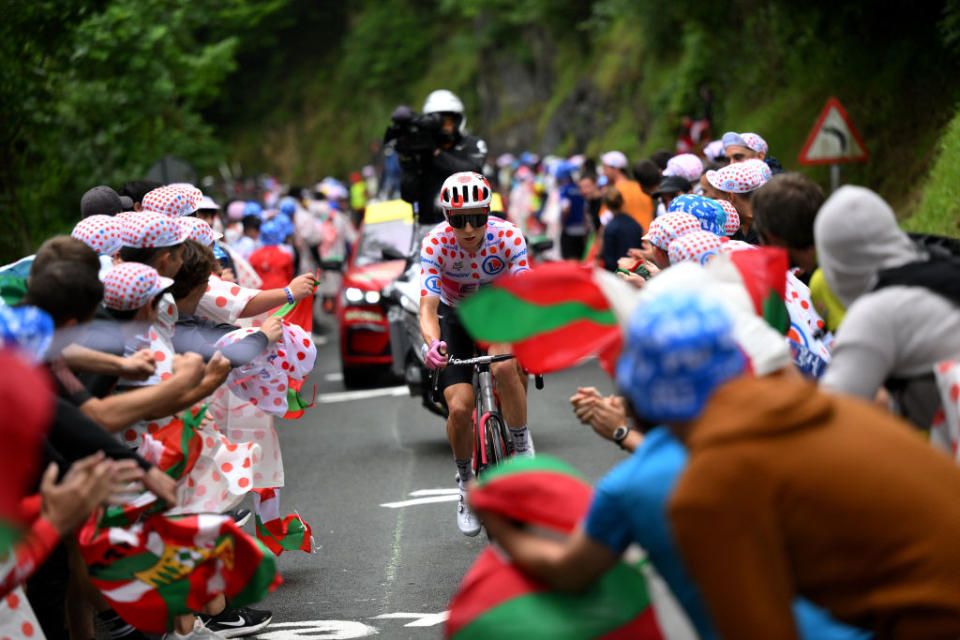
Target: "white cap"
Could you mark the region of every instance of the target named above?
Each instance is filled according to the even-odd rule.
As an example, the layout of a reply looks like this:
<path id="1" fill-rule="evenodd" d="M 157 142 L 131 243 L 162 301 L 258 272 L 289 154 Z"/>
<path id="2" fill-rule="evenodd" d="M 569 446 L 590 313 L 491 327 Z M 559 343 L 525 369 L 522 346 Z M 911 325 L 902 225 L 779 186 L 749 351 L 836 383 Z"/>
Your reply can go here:
<path id="1" fill-rule="evenodd" d="M 204 194 L 198 207 L 198 210 L 203 209 L 212 209 L 219 210 L 222 208 L 209 196 Z"/>
<path id="2" fill-rule="evenodd" d="M 601 161 L 604 165 L 623 170 L 627 168 L 627 158 L 621 151 L 608 151 L 601 156 Z"/>

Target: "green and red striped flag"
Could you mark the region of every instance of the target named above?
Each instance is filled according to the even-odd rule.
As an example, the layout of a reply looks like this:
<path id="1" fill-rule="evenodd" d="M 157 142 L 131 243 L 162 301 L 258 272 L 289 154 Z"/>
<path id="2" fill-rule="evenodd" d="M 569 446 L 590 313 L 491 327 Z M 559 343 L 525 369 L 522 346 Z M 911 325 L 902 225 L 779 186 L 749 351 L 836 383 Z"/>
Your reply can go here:
<path id="1" fill-rule="evenodd" d="M 300 326 L 308 335 L 312 333 L 314 298 L 312 294 L 308 297 L 292 303 L 286 303 L 271 314 L 284 320 Z M 296 419 L 302 417 L 306 409 L 314 406 L 314 399 L 308 402 L 299 394 L 304 380 L 295 380 L 288 377 L 287 401 L 288 411 L 283 417 L 287 419 Z M 315 277 L 314 292 L 315 292 L 319 282 L 319 269 Z"/>
<path id="2" fill-rule="evenodd" d="M 463 301 L 459 309 L 459 316 L 468 333 L 476 340 L 486 343 L 512 343 L 512 350 L 522 365 L 531 372 L 546 373 L 573 366 L 592 356 L 598 356 L 605 369 L 611 373 L 622 346 L 621 333 L 609 299 L 610 287 L 630 287 L 606 271 L 572 262 L 553 262 L 537 266 L 528 272 L 500 278 Z"/>
<path id="3" fill-rule="evenodd" d="M 256 520 L 256 531 L 258 539 L 278 557 L 284 551 L 300 550 L 312 554 L 313 542 L 312 531 L 309 525 L 296 513 L 281 518 L 279 508 L 279 489 L 273 488 L 252 490 Z"/>
<path id="4" fill-rule="evenodd" d="M 660 640 L 663 636 L 652 605 L 645 578 L 638 566 L 621 561 L 584 592 L 576 593 L 556 592 L 526 575 L 492 547 L 487 547 L 466 574 L 452 600 L 444 632 L 445 637 L 460 640 L 495 638 L 534 640 L 540 639 L 623 638 Z M 514 458 L 486 475 L 469 494 L 471 507 L 494 512 L 525 523 L 569 534 L 587 512 L 592 492 L 591 487 L 567 464 L 548 456 L 532 458 Z"/>
<path id="5" fill-rule="evenodd" d="M 740 274 L 740 278 L 752 301 L 757 315 L 765 319 L 771 327 L 785 335 L 790 327 L 790 318 L 785 304 L 786 290 L 786 273 L 790 266 L 786 250 L 772 247 L 758 247 L 757 249 L 736 251 L 729 254 L 730 262 Z"/>
<path id="6" fill-rule="evenodd" d="M 155 515 L 129 527 L 99 528 L 92 517 L 78 534 L 78 541 L 92 581 L 120 617 L 140 631 L 159 634 L 171 630 L 176 616 L 199 611 L 219 593 L 224 593 L 233 607 L 256 603 L 280 584 L 274 555 L 257 540 L 243 532 L 228 515 L 196 515 L 181 517 Z"/>

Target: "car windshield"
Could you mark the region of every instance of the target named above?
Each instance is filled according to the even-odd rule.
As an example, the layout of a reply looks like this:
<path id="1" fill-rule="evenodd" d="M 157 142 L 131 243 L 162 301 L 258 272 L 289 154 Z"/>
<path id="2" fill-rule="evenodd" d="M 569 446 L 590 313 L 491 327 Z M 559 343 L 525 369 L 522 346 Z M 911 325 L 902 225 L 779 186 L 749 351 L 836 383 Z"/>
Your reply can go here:
<path id="1" fill-rule="evenodd" d="M 384 248 L 390 247 L 406 256 L 410 250 L 413 225 L 407 220 L 394 220 L 389 222 L 368 223 L 363 226 L 356 258 L 354 264 L 358 266 L 364 266 L 385 261 L 382 252 Z"/>

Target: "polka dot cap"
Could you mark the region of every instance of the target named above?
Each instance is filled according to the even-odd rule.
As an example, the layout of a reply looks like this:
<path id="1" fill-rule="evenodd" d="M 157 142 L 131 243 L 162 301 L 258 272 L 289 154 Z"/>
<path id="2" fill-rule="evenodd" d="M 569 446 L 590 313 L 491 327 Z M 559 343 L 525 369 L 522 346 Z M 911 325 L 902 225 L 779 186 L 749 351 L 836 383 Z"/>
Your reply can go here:
<path id="1" fill-rule="evenodd" d="M 695 262 L 702 265 L 707 265 L 720 253 L 723 245 L 727 240 L 709 232 L 701 230 L 697 230 L 686 234 L 671 242 L 668 249 L 669 260 L 671 264 L 687 261 Z"/>
<path id="2" fill-rule="evenodd" d="M 726 213 L 717 201 L 711 199 L 701 195 L 691 194 L 682 194 L 671 201 L 668 212 L 674 212 L 678 211 L 688 213 L 699 219 L 700 227 L 704 230 L 717 235 L 725 235 Z"/>
<path id="3" fill-rule="evenodd" d="M 700 222 L 694 215 L 680 211 L 665 214 L 655 219 L 651 224 L 648 233 L 642 237 L 647 240 L 653 245 L 667 252 L 671 242 L 685 234 L 693 231 L 700 230 Z"/>
<path id="4" fill-rule="evenodd" d="M 126 262 L 118 265 L 109 270 L 103 277 L 104 291 L 104 303 L 107 307 L 123 311 L 134 310 L 142 308 L 156 295 L 173 284 L 173 280 L 160 276 L 156 270 L 144 264 L 132 262 Z"/>
<path id="5" fill-rule="evenodd" d="M 747 250 L 754 250 L 759 247 L 740 240 L 730 240 L 722 244 L 721 252 L 725 254 L 730 254 L 738 251 Z"/>
<path id="6" fill-rule="evenodd" d="M 693 154 L 686 153 L 678 155 L 673 157 L 668 160 L 666 169 L 662 172 L 664 176 L 679 176 L 684 178 L 691 182 L 696 182 L 700 177 L 703 171 L 703 164 L 699 157 Z"/>
<path id="7" fill-rule="evenodd" d="M 104 215 L 94 215 L 80 221 L 71 232 L 71 236 L 82 241 L 89 247 L 101 255 L 111 256 L 117 253 L 122 246 L 121 235 L 122 223 L 117 217 Z"/>
<path id="8" fill-rule="evenodd" d="M 180 217 L 189 215 L 197 210 L 202 200 L 203 195 L 201 191 L 189 184 L 180 183 L 160 187 L 149 192 L 143 198 L 142 205 L 144 210 L 172 217 Z"/>
<path id="9" fill-rule="evenodd" d="M 207 222 L 195 217 L 188 217 L 177 220 L 181 227 L 188 231 L 188 238 L 208 247 L 213 245 L 214 241 L 223 237 L 221 233 L 214 231 Z"/>
<path id="10" fill-rule="evenodd" d="M 122 216 L 120 220 L 121 224 L 121 241 L 123 246 L 142 248 L 154 248 L 172 246 L 183 243 L 189 236 L 190 231 L 182 226 L 176 219 L 156 213 L 145 211 Z"/>
<path id="11" fill-rule="evenodd" d="M 741 133 L 740 136 L 750 149 L 756 152 L 760 152 L 766 155 L 768 151 L 768 146 L 765 140 L 756 133 L 748 132 L 746 133 Z"/>
<path id="12" fill-rule="evenodd" d="M 715 171 L 708 171 L 706 175 L 708 182 L 718 190 L 730 193 L 745 193 L 753 191 L 763 185 L 772 176 L 769 167 L 762 161 L 756 159 L 738 163 L 734 163 Z"/>
<path id="13" fill-rule="evenodd" d="M 741 224 L 738 212 L 732 203 L 726 200 L 715 200 L 723 209 L 726 215 L 724 235 L 731 236 L 739 230 Z"/>

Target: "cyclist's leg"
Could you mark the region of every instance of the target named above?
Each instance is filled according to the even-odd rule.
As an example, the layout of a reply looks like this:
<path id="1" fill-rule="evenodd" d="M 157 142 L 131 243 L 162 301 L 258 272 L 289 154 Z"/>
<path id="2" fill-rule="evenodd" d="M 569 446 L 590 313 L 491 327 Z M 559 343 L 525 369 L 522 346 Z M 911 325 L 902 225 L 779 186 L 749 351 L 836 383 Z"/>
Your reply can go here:
<path id="1" fill-rule="evenodd" d="M 471 367 L 446 367 L 439 373 L 438 388 L 443 392 L 448 407 L 447 434 L 463 483 L 467 482 L 473 474 L 469 470 L 473 449 L 471 423 L 474 400 L 472 381 L 473 375 Z M 460 323 L 453 309 L 441 303 L 438 312 L 441 338 L 447 345 L 446 350 L 449 357 L 464 359 L 472 357 L 476 347 Z M 463 473 L 464 464 L 468 473 Z"/>
<path id="2" fill-rule="evenodd" d="M 515 451 L 519 454 L 530 454 L 532 449 L 527 426 L 527 405 L 525 377 L 515 359 L 491 364 L 491 366 L 496 381 L 504 419 L 511 432 Z M 498 344 L 490 345 L 488 353 L 492 355 L 498 355 L 511 352 L 509 344 Z"/>
<path id="3" fill-rule="evenodd" d="M 462 382 L 458 382 L 444 388 L 444 396 L 449 410 L 446 428 L 447 437 L 460 472 L 462 483 L 468 481 L 472 475 L 469 464 L 472 457 L 474 444 L 472 428 L 472 413 L 474 406 L 474 396 L 472 384 Z M 465 460 L 467 472 L 466 476 L 460 467 Z M 468 373 L 472 371 L 468 368 L 464 368 Z"/>

